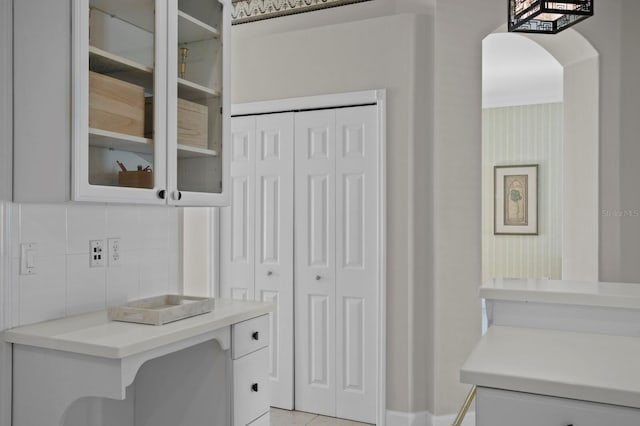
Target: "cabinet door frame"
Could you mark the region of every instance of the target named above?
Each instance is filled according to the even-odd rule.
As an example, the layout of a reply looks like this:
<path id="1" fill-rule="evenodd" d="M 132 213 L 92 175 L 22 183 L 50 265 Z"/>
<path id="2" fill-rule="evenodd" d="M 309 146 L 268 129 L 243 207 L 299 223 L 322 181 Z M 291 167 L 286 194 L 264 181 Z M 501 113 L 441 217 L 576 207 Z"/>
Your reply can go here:
<path id="1" fill-rule="evenodd" d="M 167 202 L 158 196 L 158 191 L 166 189 L 166 127 L 161 124 L 166 122 L 166 108 L 158 108 L 166 103 L 166 94 L 167 54 L 166 37 L 167 10 L 165 1 L 155 0 L 154 95 L 154 141 L 153 156 L 154 186 L 150 189 L 95 185 L 89 184 L 89 63 L 89 0 L 72 1 L 72 108 L 71 197 L 72 201 L 130 203 L 163 205 Z"/>
<path id="2" fill-rule="evenodd" d="M 178 75 L 177 67 L 169 65 L 178 63 L 178 56 L 177 49 L 170 48 L 177 44 L 178 37 L 177 16 L 178 0 L 168 0 L 168 4 L 167 61 L 167 130 L 167 204 L 178 206 L 228 206 L 230 201 L 229 187 L 231 159 L 229 151 L 231 107 L 231 83 L 230 79 L 231 49 L 231 11 L 233 7 L 230 0 L 209 0 L 218 1 L 223 5 L 222 34 L 222 89 L 221 94 L 222 116 L 222 138 L 221 149 L 218 155 L 222 155 L 222 189 L 220 193 L 207 193 L 184 191 L 179 191 L 177 179 L 177 94 L 172 85 L 177 81 Z"/>
<path id="3" fill-rule="evenodd" d="M 378 340 L 377 345 L 378 357 L 377 380 L 378 385 L 377 396 L 377 403 L 376 424 L 384 426 L 386 422 L 386 288 L 386 256 L 387 252 L 386 239 L 387 217 L 386 206 L 386 89 L 306 97 L 231 105 L 231 116 L 252 115 L 329 108 L 335 108 L 351 106 L 376 105 L 379 140 L 378 155 L 378 185 L 381 190 L 379 201 L 377 206 L 379 222 L 377 225 L 379 250 L 377 294 L 378 298 L 378 315 L 377 320 Z"/>

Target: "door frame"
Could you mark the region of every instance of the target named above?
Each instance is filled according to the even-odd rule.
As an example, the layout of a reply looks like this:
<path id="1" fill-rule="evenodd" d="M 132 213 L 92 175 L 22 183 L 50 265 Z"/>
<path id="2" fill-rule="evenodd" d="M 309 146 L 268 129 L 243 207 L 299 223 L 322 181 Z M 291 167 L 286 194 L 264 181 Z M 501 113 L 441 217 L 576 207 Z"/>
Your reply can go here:
<path id="1" fill-rule="evenodd" d="M 377 208 L 378 218 L 377 226 L 379 251 L 377 292 L 378 298 L 377 335 L 378 339 L 377 346 L 378 363 L 377 368 L 377 378 L 378 388 L 376 406 L 376 424 L 382 426 L 386 424 L 386 313 L 387 309 L 386 292 L 386 269 L 387 247 L 386 243 L 387 221 L 386 178 L 386 89 L 373 90 L 302 97 L 237 104 L 231 104 L 231 116 L 255 115 L 312 110 L 371 105 L 376 105 L 377 111 L 378 133 L 379 137 L 377 170 L 378 174 L 378 186 L 381 190 L 380 196 Z M 214 287 L 219 295 L 219 275 L 215 274 L 216 280 Z M 216 239 L 220 234 L 216 232 Z"/>

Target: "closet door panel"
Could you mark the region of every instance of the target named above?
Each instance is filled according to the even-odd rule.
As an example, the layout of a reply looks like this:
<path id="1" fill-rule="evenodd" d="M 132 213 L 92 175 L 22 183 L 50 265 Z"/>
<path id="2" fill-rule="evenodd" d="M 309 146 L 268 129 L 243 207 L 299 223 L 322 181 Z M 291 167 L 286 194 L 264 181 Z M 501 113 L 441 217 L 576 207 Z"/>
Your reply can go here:
<path id="1" fill-rule="evenodd" d="M 253 300 L 255 296 L 254 274 L 255 254 L 255 169 L 256 121 L 255 117 L 240 117 L 231 119 L 231 168 L 230 189 L 231 203 L 229 207 L 221 208 L 221 222 L 220 297 L 247 300 Z"/>
<path id="2" fill-rule="evenodd" d="M 269 352 L 269 376 L 271 384 L 271 406 L 293 410 L 293 219 L 293 113 L 262 115 L 256 118 L 256 148 L 255 171 L 256 186 L 255 243 L 255 279 L 256 299 L 276 303 L 276 311 L 270 315 L 271 329 Z"/>
<path id="3" fill-rule="evenodd" d="M 377 373 L 377 320 L 378 249 L 377 216 L 380 193 L 378 181 L 378 144 L 377 111 L 375 106 L 336 109 L 336 233 L 337 239 L 335 247 L 336 265 L 336 404 L 337 416 L 368 423 L 376 423 Z"/>
<path id="4" fill-rule="evenodd" d="M 297 113 L 295 117 L 295 264 L 295 404 L 297 410 L 335 416 L 335 322 L 336 318 L 335 285 L 335 112 L 329 110 Z"/>

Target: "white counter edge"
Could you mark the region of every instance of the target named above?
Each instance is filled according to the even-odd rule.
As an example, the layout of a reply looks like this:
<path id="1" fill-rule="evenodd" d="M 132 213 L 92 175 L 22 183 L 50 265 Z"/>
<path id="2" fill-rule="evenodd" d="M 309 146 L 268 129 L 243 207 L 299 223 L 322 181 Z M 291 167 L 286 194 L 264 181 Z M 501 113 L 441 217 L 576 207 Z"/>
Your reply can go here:
<path id="1" fill-rule="evenodd" d="M 586 282 L 559 280 L 496 279 L 492 279 L 483 284 L 479 289 L 479 297 L 489 300 L 496 300 L 545 303 L 631 309 L 640 309 L 640 284 L 632 283 Z"/>
<path id="2" fill-rule="evenodd" d="M 15 328 L 3 331 L 0 336 L 5 342 L 94 356 L 105 358 L 120 359 L 151 350 L 213 331 L 272 312 L 276 309 L 274 304 L 263 302 L 248 302 L 232 301 L 236 306 L 232 313 L 220 317 L 215 309 L 212 313 L 192 317 L 162 326 L 157 326 L 131 323 L 126 326 L 132 329 L 136 326 L 139 330 L 151 331 L 153 335 L 131 342 L 124 340 L 116 345 L 103 345 L 90 340 L 85 341 L 75 340 L 64 337 L 65 333 L 47 334 L 46 328 L 52 324 L 65 322 L 69 324 L 79 323 L 88 318 L 94 318 L 98 315 L 106 317 L 106 312 L 102 311 L 49 321 Z M 74 328 L 74 332 L 80 331 Z"/>

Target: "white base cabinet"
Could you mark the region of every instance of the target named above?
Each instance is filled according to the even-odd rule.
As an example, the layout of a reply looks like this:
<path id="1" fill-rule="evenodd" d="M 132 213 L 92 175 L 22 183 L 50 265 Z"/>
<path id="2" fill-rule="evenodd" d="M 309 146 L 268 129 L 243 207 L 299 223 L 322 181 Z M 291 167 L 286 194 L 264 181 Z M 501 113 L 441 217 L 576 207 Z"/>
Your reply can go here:
<path id="1" fill-rule="evenodd" d="M 269 392 L 267 373 L 268 359 L 268 325 L 272 304 L 253 302 L 225 301 L 218 299 L 212 312 L 161 326 L 154 326 L 109 321 L 104 311 L 40 323 L 8 330 L 0 334 L 3 341 L 13 344 L 13 426 L 53 425 L 58 426 L 114 425 L 125 426 L 188 426 L 268 424 Z"/>
<path id="2" fill-rule="evenodd" d="M 607 425 L 624 426 L 635 426 L 640 425 L 640 409 L 553 397 L 487 388 L 478 388 L 476 400 L 476 426 L 603 426 Z"/>
<path id="3" fill-rule="evenodd" d="M 257 318 L 233 325 L 232 332 L 233 384 L 233 418 L 232 425 L 237 426 L 245 426 L 268 414 L 270 403 L 269 380 L 268 376 L 269 344 L 269 316 L 262 316 Z"/>

